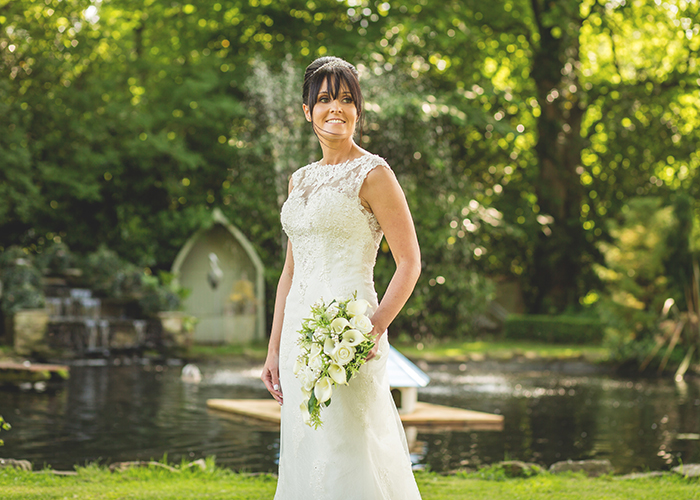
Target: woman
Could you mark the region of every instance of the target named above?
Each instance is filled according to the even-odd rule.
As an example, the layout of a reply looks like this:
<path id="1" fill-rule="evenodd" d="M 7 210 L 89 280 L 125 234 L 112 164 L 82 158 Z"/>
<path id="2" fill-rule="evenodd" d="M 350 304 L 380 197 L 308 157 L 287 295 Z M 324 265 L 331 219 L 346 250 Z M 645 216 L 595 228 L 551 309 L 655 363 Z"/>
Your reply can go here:
<path id="1" fill-rule="evenodd" d="M 360 148 L 352 139 L 362 116 L 362 98 L 356 69 L 344 60 L 333 57 L 323 57 L 313 62 L 306 70 L 303 89 L 303 110 L 320 142 L 324 158 L 296 171 L 289 181 L 289 196 L 282 209 L 281 220 L 289 239 L 284 267 L 278 286 L 269 348 L 261 379 L 282 408 L 279 478 L 275 500 L 413 500 L 421 498 L 412 473 L 404 432 L 390 393 L 386 370 L 389 347 L 386 330 L 410 296 L 420 273 L 420 253 L 412 220 L 404 195 L 392 171 L 384 160 Z M 302 319 L 310 315 L 310 306 L 320 299 L 348 298 L 355 292 L 370 303 L 375 345 L 366 363 L 348 385 L 335 387 L 331 406 L 322 409 L 323 426 L 317 430 L 305 425 L 300 407 L 303 400 L 300 384 L 291 371 L 300 351 L 296 343 Z M 396 271 L 382 300 L 378 303 L 373 281 L 373 270 L 382 234 L 386 239 L 396 262 Z"/>

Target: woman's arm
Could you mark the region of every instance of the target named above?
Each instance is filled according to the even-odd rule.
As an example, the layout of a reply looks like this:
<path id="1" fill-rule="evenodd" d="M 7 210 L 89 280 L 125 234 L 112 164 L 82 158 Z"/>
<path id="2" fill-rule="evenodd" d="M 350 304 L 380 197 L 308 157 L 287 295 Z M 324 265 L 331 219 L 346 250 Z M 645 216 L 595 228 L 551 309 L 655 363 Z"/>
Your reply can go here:
<path id="1" fill-rule="evenodd" d="M 268 346 L 268 351 L 261 378 L 268 390 L 281 406 L 283 402 L 283 397 L 279 381 L 279 353 L 281 336 L 284 317 L 284 311 L 288 294 L 291 287 L 294 270 L 294 265 L 292 249 L 292 243 L 288 240 L 284 266 L 278 283 L 270 338 Z M 290 178 L 289 187 L 289 193 L 292 189 L 292 183 Z"/>
<path id="2" fill-rule="evenodd" d="M 421 256 L 413 221 L 403 192 L 393 172 L 385 166 L 377 166 L 367 176 L 359 194 L 363 205 L 373 212 L 383 231 L 396 263 L 396 270 L 382 299 L 372 318 L 374 328 L 372 334 L 379 338 L 398 314 L 412 293 L 421 271 Z M 377 345 L 367 358 L 371 359 L 376 353 Z"/>
<path id="3" fill-rule="evenodd" d="M 281 406 L 283 402 L 283 397 L 279 382 L 279 351 L 286 299 L 290 289 L 292 281 L 294 266 L 292 251 L 291 241 L 288 241 L 286 257 L 282 273 L 279 280 L 277 289 L 271 334 L 268 346 L 268 351 L 261 377 L 267 389 L 278 402 Z"/>

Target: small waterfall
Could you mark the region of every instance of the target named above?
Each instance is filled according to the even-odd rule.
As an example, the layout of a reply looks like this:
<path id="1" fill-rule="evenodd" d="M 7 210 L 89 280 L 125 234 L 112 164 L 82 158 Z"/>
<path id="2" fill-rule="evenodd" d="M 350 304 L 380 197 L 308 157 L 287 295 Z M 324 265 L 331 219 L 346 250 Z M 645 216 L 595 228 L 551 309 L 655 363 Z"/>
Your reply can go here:
<path id="1" fill-rule="evenodd" d="M 85 319 L 84 323 L 87 333 L 87 350 L 95 350 L 97 347 L 97 339 L 98 335 L 97 326 L 97 321 L 93 319 Z"/>
<path id="2" fill-rule="evenodd" d="M 147 322 L 144 320 L 134 320 L 133 325 L 136 332 L 136 338 L 138 345 L 143 346 L 146 340 L 145 330 Z"/>
<path id="3" fill-rule="evenodd" d="M 104 308 L 112 314 L 104 315 L 102 298 L 94 297 L 91 289 L 60 287 L 56 290 L 56 296 L 46 297 L 46 307 L 50 318 L 49 325 L 49 343 L 54 348 L 71 350 L 78 354 L 87 354 L 108 356 L 112 351 L 130 351 L 143 349 L 148 341 L 147 334 L 148 320 L 126 318 L 126 310 L 120 305 Z"/>

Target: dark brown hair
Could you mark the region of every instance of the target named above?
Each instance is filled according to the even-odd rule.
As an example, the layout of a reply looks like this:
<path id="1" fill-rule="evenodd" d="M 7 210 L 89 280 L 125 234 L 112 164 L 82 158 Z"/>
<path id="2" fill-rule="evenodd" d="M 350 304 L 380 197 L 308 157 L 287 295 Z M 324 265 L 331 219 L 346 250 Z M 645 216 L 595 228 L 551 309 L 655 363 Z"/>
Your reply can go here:
<path id="1" fill-rule="evenodd" d="M 340 91 L 341 86 L 345 85 L 352 97 L 358 114 L 359 132 L 362 137 L 363 98 L 359 82 L 359 76 L 355 66 L 340 58 L 331 56 L 325 56 L 315 60 L 306 68 L 302 93 L 303 103 L 309 107 L 309 112 L 313 117 L 313 110 L 318 98 L 319 93 L 324 81 L 328 80 L 328 89 L 332 99 L 336 99 Z"/>

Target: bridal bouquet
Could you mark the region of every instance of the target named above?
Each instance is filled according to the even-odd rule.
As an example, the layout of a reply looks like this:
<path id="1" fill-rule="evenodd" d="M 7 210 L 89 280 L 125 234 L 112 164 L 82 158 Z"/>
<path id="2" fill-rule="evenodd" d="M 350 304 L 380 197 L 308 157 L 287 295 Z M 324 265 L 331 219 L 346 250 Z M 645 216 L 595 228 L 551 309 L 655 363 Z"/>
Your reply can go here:
<path id="1" fill-rule="evenodd" d="M 333 300 L 327 306 L 322 299 L 311 307 L 311 317 L 303 320 L 298 342 L 301 352 L 294 366 L 294 373 L 300 381 L 305 399 L 300 407 L 306 424 L 316 429 L 322 425 L 320 414 L 321 406 L 330 406 L 333 389 L 337 384 L 347 384 L 358 371 L 375 343 L 369 334 L 374 327 L 365 313 L 370 304 L 365 300 L 356 298 L 356 292 L 351 299 L 344 300 Z"/>

